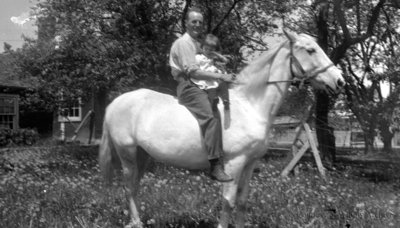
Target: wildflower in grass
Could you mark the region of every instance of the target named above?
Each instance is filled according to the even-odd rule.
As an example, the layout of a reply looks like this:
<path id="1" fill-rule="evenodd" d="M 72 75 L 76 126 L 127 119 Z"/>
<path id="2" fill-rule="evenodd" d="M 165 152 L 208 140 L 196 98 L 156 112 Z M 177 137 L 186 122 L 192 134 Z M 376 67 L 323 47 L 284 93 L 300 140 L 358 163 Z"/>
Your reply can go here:
<path id="1" fill-rule="evenodd" d="M 148 225 L 150 225 L 155 224 L 155 220 L 152 218 L 153 219 L 149 219 L 146 223 Z"/>

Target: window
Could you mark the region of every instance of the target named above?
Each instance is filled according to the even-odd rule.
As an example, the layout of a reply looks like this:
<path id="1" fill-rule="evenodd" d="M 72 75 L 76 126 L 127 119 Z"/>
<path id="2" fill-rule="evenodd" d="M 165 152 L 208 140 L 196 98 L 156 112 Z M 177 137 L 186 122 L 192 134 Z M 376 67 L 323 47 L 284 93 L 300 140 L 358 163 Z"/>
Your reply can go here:
<path id="1" fill-rule="evenodd" d="M 82 109 L 81 100 L 79 99 L 69 108 L 62 108 L 59 113 L 58 120 L 60 122 L 74 122 L 81 121 L 82 117 Z"/>
<path id="2" fill-rule="evenodd" d="M 17 129 L 18 127 L 18 117 L 19 119 L 18 113 L 19 115 L 18 106 L 18 95 L 2 94 L 0 94 L 0 128 L 13 129 Z"/>

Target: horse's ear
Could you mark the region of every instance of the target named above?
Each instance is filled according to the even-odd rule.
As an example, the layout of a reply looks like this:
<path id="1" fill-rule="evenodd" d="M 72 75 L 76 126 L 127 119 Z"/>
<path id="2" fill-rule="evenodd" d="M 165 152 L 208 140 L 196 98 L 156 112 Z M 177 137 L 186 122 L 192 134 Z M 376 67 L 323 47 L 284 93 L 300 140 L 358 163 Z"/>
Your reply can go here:
<path id="1" fill-rule="evenodd" d="M 289 40 L 289 41 L 293 43 L 295 42 L 297 38 L 297 34 L 293 32 L 288 31 L 287 32 L 284 28 L 283 31 L 286 36 Z"/>

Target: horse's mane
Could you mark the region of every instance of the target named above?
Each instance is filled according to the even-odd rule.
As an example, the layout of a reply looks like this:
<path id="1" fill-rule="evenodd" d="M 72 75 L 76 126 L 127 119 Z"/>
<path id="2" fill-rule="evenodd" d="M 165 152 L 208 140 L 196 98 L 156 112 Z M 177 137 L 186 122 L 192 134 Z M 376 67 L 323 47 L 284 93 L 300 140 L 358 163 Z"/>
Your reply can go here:
<path id="1" fill-rule="evenodd" d="M 252 88 L 258 87 L 260 85 L 265 85 L 269 78 L 270 74 L 270 69 L 273 61 L 275 57 L 279 51 L 288 41 L 285 41 L 277 45 L 276 45 L 251 62 L 239 73 L 238 78 L 239 83 L 247 87 Z"/>

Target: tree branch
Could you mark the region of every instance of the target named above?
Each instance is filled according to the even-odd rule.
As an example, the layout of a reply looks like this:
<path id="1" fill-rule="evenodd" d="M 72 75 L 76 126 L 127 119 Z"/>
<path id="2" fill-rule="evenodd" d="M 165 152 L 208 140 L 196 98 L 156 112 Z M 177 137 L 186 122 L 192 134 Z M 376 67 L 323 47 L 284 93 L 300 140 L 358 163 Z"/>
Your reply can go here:
<path id="1" fill-rule="evenodd" d="M 219 22 L 212 30 L 212 33 L 216 33 L 217 32 L 219 28 L 228 17 L 233 9 L 235 8 L 236 4 L 240 2 L 242 0 L 234 0 L 233 4 L 231 6 L 227 12 L 226 12 L 224 16 Z"/>
<path id="2" fill-rule="evenodd" d="M 336 48 L 332 53 L 331 57 L 334 64 L 338 63 L 341 58 L 343 58 L 348 48 L 353 45 L 361 42 L 373 35 L 373 30 L 376 23 L 377 23 L 380 12 L 386 0 L 380 0 L 377 4 L 372 11 L 372 14 L 368 24 L 367 30 L 365 34 L 352 38 L 348 29 L 347 25 L 342 8 L 341 9 L 341 4 L 343 0 L 337 0 L 333 2 L 336 15 L 342 30 L 344 34 L 344 38 L 343 43 Z"/>
<path id="3" fill-rule="evenodd" d="M 373 35 L 373 30 L 375 25 L 378 20 L 378 19 L 380 12 L 381 8 L 382 10 L 384 3 L 387 1 L 385 0 L 380 0 L 377 4 L 372 11 L 372 14 L 367 28 L 367 32 L 363 35 L 358 37 L 358 40 L 356 37 L 353 42 L 357 43 L 364 40 Z M 359 40 L 361 41 L 358 41 Z"/>
<path id="4" fill-rule="evenodd" d="M 187 12 L 191 4 L 191 0 L 186 0 L 186 3 L 184 8 L 183 11 L 181 20 L 183 31 L 187 30 L 186 29 L 185 23 L 186 17 Z"/>
<path id="5" fill-rule="evenodd" d="M 252 37 L 245 35 L 243 37 L 248 40 L 250 40 L 250 41 L 255 43 L 264 47 L 266 47 L 269 45 L 266 43 L 261 39 L 258 40 Z"/>
<path id="6" fill-rule="evenodd" d="M 212 20 L 213 17 L 212 8 L 210 5 L 210 1 L 208 0 L 206 0 L 206 4 L 207 12 L 208 12 L 207 14 L 208 18 L 207 23 L 208 21 L 207 26 L 207 32 L 208 34 L 211 30 Z"/>
<path id="7" fill-rule="evenodd" d="M 351 38 L 351 36 L 347 26 L 347 22 L 341 5 L 343 1 L 344 0 L 336 0 L 333 2 L 334 8 L 334 12 L 336 13 L 337 19 L 342 30 L 344 35 L 344 40 L 350 40 Z"/>

